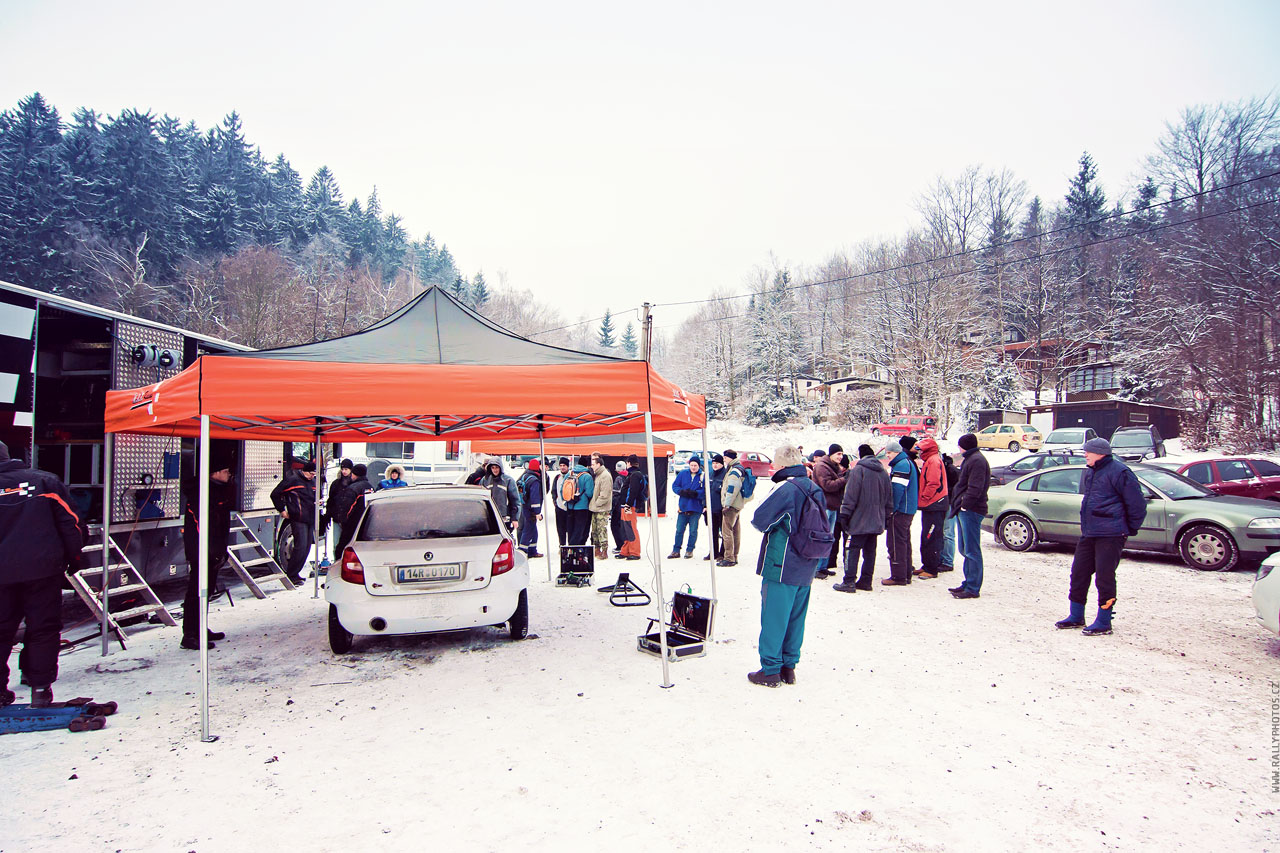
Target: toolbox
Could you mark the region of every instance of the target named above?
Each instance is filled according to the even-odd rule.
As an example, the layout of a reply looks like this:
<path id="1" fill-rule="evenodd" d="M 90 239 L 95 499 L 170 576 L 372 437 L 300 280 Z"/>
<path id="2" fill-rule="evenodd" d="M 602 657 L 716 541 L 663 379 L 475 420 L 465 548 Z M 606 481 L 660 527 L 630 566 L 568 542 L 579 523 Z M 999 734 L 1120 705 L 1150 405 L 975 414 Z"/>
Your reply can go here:
<path id="1" fill-rule="evenodd" d="M 568 545 L 560 547 L 560 573 L 557 577 L 555 582 L 557 586 L 591 586 L 594 574 L 594 549 L 591 545 L 575 546 Z"/>
<path id="2" fill-rule="evenodd" d="M 713 628 L 715 604 L 713 600 L 677 591 L 673 597 L 670 623 L 666 632 L 667 658 L 673 662 L 689 658 L 705 656 L 707 643 Z M 637 646 L 640 651 L 661 656 L 661 634 L 653 629 L 658 620 L 650 618 L 646 633 L 638 637 Z"/>

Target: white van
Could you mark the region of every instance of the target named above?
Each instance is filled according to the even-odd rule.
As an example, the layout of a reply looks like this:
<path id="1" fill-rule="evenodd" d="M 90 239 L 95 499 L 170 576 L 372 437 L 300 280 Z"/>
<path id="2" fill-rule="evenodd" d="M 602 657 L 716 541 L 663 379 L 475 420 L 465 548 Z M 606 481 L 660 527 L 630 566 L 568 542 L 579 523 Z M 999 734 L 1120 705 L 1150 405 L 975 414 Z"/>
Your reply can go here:
<path id="1" fill-rule="evenodd" d="M 470 443 L 466 441 L 425 441 L 407 442 L 343 442 L 340 458 L 349 458 L 355 463 L 363 463 L 368 467 L 368 480 L 375 485 L 384 478 L 387 467 L 392 464 L 400 465 L 404 470 L 404 479 L 409 485 L 450 484 L 456 483 L 470 471 Z"/>

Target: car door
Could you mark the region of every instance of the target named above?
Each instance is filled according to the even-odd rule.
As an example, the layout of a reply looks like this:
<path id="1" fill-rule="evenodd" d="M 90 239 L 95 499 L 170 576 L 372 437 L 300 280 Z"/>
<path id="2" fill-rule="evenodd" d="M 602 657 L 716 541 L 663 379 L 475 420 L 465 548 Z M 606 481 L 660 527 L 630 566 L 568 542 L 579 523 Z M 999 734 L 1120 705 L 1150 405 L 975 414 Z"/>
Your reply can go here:
<path id="1" fill-rule="evenodd" d="M 1080 536 L 1080 510 L 1082 498 L 1078 491 L 1083 468 L 1076 467 L 1054 469 L 1043 473 L 1037 478 L 1033 494 L 1027 498 L 1027 502 L 1035 518 L 1042 539 L 1051 539 L 1057 541 L 1073 541 Z"/>
<path id="2" fill-rule="evenodd" d="M 1018 435 L 1015 427 L 1010 425 L 1001 425 L 996 435 L 996 441 L 992 448 L 999 449 L 1008 449 L 1010 443 L 1018 440 Z"/>
<path id="3" fill-rule="evenodd" d="M 1221 494 L 1245 497 L 1255 497 L 1260 490 L 1260 483 L 1256 482 L 1252 469 L 1244 460 L 1233 459 L 1229 460 L 1216 460 L 1212 463 L 1216 471 L 1220 486 L 1219 490 Z"/>
<path id="4" fill-rule="evenodd" d="M 1270 460 L 1258 459 L 1249 460 L 1261 485 L 1258 496 L 1263 499 L 1280 500 L 1280 466 Z"/>
<path id="5" fill-rule="evenodd" d="M 1146 503 L 1146 514 L 1138 535 L 1127 538 L 1125 546 L 1142 550 L 1170 551 L 1173 545 L 1169 528 L 1169 507 L 1177 505 L 1168 500 L 1163 493 L 1149 484 L 1145 478 L 1145 472 L 1141 469 L 1134 469 Z"/>
<path id="6" fill-rule="evenodd" d="M 991 425 L 981 430 L 975 434 L 979 448 L 991 448 L 995 446 L 996 433 L 1000 425 Z"/>

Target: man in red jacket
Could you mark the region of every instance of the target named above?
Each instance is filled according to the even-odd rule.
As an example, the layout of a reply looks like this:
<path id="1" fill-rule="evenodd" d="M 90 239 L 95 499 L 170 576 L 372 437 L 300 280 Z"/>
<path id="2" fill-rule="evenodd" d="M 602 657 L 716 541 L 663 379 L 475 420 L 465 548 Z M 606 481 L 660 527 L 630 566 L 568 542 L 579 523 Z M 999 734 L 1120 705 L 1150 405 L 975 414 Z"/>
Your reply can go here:
<path id="1" fill-rule="evenodd" d="M 918 508 L 921 515 L 922 524 L 920 544 L 921 567 L 913 573 L 923 579 L 935 579 L 940 569 L 944 537 L 944 525 L 949 508 L 947 475 L 936 440 L 926 437 L 917 444 L 920 455 L 920 478 Z"/>
<path id="2" fill-rule="evenodd" d="M 68 567 L 78 569 L 81 563 L 82 534 L 70 494 L 64 484 L 53 474 L 29 468 L 23 461 L 10 459 L 7 446 L 0 442 L 0 637 L 0 707 L 15 702 L 16 695 L 8 689 L 9 660 L 19 624 L 25 619 L 24 649 L 18 665 L 31 688 L 31 706 L 46 707 L 52 702 L 52 685 L 58 674 L 58 651 L 61 628 L 62 576 Z"/>

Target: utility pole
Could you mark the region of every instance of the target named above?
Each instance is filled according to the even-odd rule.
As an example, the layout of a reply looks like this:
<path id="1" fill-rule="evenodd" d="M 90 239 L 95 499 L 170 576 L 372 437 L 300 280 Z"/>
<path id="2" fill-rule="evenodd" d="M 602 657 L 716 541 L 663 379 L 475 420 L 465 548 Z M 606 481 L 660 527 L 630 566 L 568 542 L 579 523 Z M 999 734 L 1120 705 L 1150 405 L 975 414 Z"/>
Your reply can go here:
<path id="1" fill-rule="evenodd" d="M 644 361 L 649 362 L 651 359 L 651 353 L 650 349 L 651 343 L 652 319 L 650 314 L 651 304 L 646 302 L 642 304 L 642 311 L 643 311 L 641 328 L 642 340 L 642 356 Z"/>

